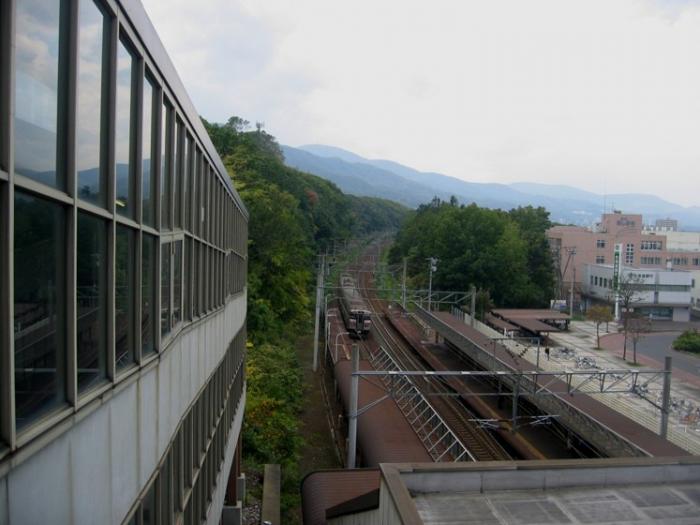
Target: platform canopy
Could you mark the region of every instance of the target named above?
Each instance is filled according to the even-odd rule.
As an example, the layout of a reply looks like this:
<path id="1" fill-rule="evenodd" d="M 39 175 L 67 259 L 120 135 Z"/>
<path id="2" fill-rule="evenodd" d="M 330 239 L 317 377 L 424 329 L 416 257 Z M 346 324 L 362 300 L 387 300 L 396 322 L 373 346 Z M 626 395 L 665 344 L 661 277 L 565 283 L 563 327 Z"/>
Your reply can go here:
<path id="1" fill-rule="evenodd" d="M 560 331 L 559 325 L 563 324 L 567 327 L 571 317 L 567 314 L 557 310 L 545 309 L 497 309 L 490 312 L 493 317 L 511 325 L 514 325 L 522 329 L 535 334 L 547 333 Z"/>

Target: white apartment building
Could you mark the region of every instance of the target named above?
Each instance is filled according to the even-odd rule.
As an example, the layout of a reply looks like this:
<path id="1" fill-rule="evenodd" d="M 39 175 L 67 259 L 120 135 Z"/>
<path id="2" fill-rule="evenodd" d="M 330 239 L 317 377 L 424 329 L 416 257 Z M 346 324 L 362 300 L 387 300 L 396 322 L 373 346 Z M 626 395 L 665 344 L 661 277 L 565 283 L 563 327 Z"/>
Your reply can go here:
<path id="1" fill-rule="evenodd" d="M 635 285 L 634 311 L 653 318 L 677 321 L 690 321 L 691 294 L 693 278 L 692 272 L 668 269 L 657 269 L 622 267 L 620 271 L 621 280 L 628 276 L 635 276 L 639 279 L 639 283 Z M 586 308 L 593 303 L 607 302 L 612 304 L 614 300 L 613 283 L 613 265 L 587 264 L 584 267 L 584 277 L 582 281 L 582 294 Z"/>

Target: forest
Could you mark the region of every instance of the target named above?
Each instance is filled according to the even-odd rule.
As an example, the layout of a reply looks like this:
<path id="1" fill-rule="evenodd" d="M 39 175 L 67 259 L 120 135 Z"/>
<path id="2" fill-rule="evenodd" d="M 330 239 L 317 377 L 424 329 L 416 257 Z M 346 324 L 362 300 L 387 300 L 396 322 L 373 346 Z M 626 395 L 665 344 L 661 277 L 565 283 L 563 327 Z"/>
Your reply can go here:
<path id="1" fill-rule="evenodd" d="M 554 277 L 551 254 L 544 234 L 550 226 L 549 215 L 545 208 L 521 207 L 506 211 L 481 208 L 474 204 L 462 205 L 454 197 L 448 202 L 436 198 L 428 204 L 420 206 L 404 223 L 389 254 L 390 263 L 399 264 L 406 257 L 410 286 L 420 288 L 428 288 L 428 257 L 438 258 L 437 268 L 433 275 L 433 290 L 468 291 L 473 284 L 480 292 L 480 298 L 490 306 L 507 307 L 548 307 L 554 291 Z"/>
<path id="2" fill-rule="evenodd" d="M 303 441 L 300 435 L 298 417 L 304 393 L 301 369 L 294 343 L 298 338 L 311 332 L 312 302 L 316 255 L 331 247 L 334 239 L 366 236 L 376 231 L 397 230 L 409 210 L 398 204 L 380 199 L 345 195 L 331 182 L 284 165 L 281 149 L 275 138 L 258 125 L 254 127 L 240 117 L 233 117 L 223 124 L 203 122 L 249 213 L 248 288 L 248 309 L 247 402 L 242 439 L 247 472 L 250 476 L 265 463 L 280 463 L 283 472 L 282 501 L 283 512 L 291 512 L 298 506 L 299 456 Z M 288 514 L 286 522 L 295 521 Z"/>

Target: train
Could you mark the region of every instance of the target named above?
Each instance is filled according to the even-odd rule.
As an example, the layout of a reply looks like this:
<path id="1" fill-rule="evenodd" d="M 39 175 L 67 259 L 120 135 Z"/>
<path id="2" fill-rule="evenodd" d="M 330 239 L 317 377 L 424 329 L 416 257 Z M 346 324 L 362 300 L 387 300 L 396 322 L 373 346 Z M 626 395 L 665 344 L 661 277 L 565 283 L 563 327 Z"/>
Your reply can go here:
<path id="1" fill-rule="evenodd" d="M 354 279 L 348 274 L 342 274 L 340 278 L 341 287 L 340 308 L 344 323 L 347 331 L 351 337 L 362 339 L 366 337 L 370 330 L 372 325 L 371 316 L 371 312 L 365 300 L 360 293 Z"/>

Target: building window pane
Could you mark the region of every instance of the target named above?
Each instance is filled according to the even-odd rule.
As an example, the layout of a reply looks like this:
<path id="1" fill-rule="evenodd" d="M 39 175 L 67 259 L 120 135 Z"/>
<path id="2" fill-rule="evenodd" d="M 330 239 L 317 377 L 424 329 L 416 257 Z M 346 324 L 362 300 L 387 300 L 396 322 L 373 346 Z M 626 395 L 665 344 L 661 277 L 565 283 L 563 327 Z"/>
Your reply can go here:
<path id="1" fill-rule="evenodd" d="M 134 232 L 129 228 L 118 225 L 116 229 L 115 274 L 115 359 L 117 371 L 134 363 L 134 353 L 133 348 L 134 334 L 133 321 L 134 315 L 133 311 L 134 299 L 134 257 L 135 249 Z"/>
<path id="2" fill-rule="evenodd" d="M 15 111 L 14 120 L 15 172 L 53 187 L 64 188 L 63 177 L 57 171 L 58 86 L 59 66 L 59 35 L 61 2 L 40 0 L 18 0 L 16 4 L 15 81 Z"/>
<path id="3" fill-rule="evenodd" d="M 171 120 L 171 109 L 164 103 L 162 110 L 161 156 L 161 228 L 170 230 L 171 226 L 170 192 L 171 194 L 171 170 L 172 166 L 171 157 L 171 152 L 169 147 L 171 138 L 170 128 Z"/>
<path id="4" fill-rule="evenodd" d="M 152 85 L 148 78 L 144 78 L 143 107 L 143 129 L 142 133 L 143 139 L 142 154 L 143 158 L 142 163 L 142 222 L 147 225 L 151 226 L 155 226 L 155 196 L 154 185 L 155 179 L 151 176 L 152 154 L 152 149 L 154 142 L 153 115 L 154 103 L 153 105 L 154 90 Z"/>
<path id="5" fill-rule="evenodd" d="M 142 355 L 146 355 L 155 352 L 155 332 L 154 325 L 156 313 L 155 308 L 155 272 L 156 238 L 144 233 L 142 247 L 142 317 L 141 321 L 142 339 Z"/>
<path id="6" fill-rule="evenodd" d="M 78 216 L 77 241 L 77 276 L 76 286 L 77 310 L 77 369 L 78 390 L 83 391 L 106 377 L 106 274 L 107 246 L 106 223 L 101 219 L 81 212 Z"/>
<path id="7" fill-rule="evenodd" d="M 207 283 L 206 277 L 206 273 L 205 268 L 206 260 L 205 256 L 206 248 L 204 244 L 199 244 L 199 256 L 200 254 L 199 263 L 199 303 L 200 313 L 203 314 L 207 311 L 206 304 L 206 300 L 205 291 Z"/>
<path id="8" fill-rule="evenodd" d="M 173 498 L 172 491 L 173 484 L 171 462 L 172 452 L 170 452 L 161 468 L 160 476 L 161 500 L 161 521 L 164 523 L 171 523 L 172 509 L 172 500 Z"/>
<path id="9" fill-rule="evenodd" d="M 195 235 L 199 235 L 200 230 L 199 225 L 199 214 L 200 216 L 199 205 L 200 194 L 199 181 L 201 178 L 201 168 L 202 156 L 201 151 L 197 148 L 193 166 L 194 170 L 192 176 L 192 204 L 192 214 L 191 229 Z"/>
<path id="10" fill-rule="evenodd" d="M 183 196 L 185 220 L 185 229 L 190 230 L 191 228 L 191 218 L 190 185 L 193 157 L 193 151 L 192 140 L 189 134 L 186 134 L 184 151 L 183 152 Z"/>
<path id="11" fill-rule="evenodd" d="M 104 74 L 104 29 L 105 17 L 93 1 L 87 0 L 79 3 L 78 81 L 76 136 L 76 165 L 78 173 L 78 197 L 101 206 L 105 204 L 105 194 L 101 166 L 101 140 L 102 90 Z"/>
<path id="12" fill-rule="evenodd" d="M 192 245 L 193 252 L 192 261 L 192 282 L 193 280 L 192 290 L 193 316 L 199 316 L 200 312 L 199 305 L 199 287 L 200 287 L 198 274 L 199 264 L 199 243 L 193 240 Z"/>
<path id="13" fill-rule="evenodd" d="M 142 525 L 154 525 L 157 523 L 156 518 L 156 503 L 155 482 L 147 492 L 144 498 L 142 506 Z"/>
<path id="14" fill-rule="evenodd" d="M 179 156 L 180 152 L 180 143 L 182 131 L 181 123 L 178 120 L 174 129 L 173 142 L 173 188 L 174 228 L 180 228 L 182 224 L 180 214 L 181 205 L 180 201 L 182 180 L 181 175 L 181 165 Z"/>
<path id="15" fill-rule="evenodd" d="M 61 206 L 16 191 L 14 201 L 15 210 L 14 255 L 14 347 L 16 421 L 19 429 L 46 412 L 63 403 L 65 399 L 65 237 L 65 212 Z"/>
<path id="16" fill-rule="evenodd" d="M 133 56 L 121 41 L 118 45 L 117 56 L 117 80 L 115 153 L 116 167 L 116 211 L 121 215 L 132 217 L 133 211 L 131 173 L 131 150 L 132 120 L 132 82 L 134 62 Z"/>
<path id="17" fill-rule="evenodd" d="M 172 268 L 173 274 L 173 325 L 175 325 L 182 320 L 182 255 L 183 257 L 182 241 L 175 241 L 173 248 L 173 264 Z"/>
<path id="18" fill-rule="evenodd" d="M 184 318 L 187 322 L 192 319 L 192 307 L 190 295 L 190 273 L 191 263 L 192 241 L 190 238 L 185 238 L 185 250 L 183 262 L 183 298 Z"/>
<path id="19" fill-rule="evenodd" d="M 165 335 L 170 332 L 170 290 L 171 282 L 170 278 L 171 270 L 171 244 L 161 244 L 161 335 Z"/>

